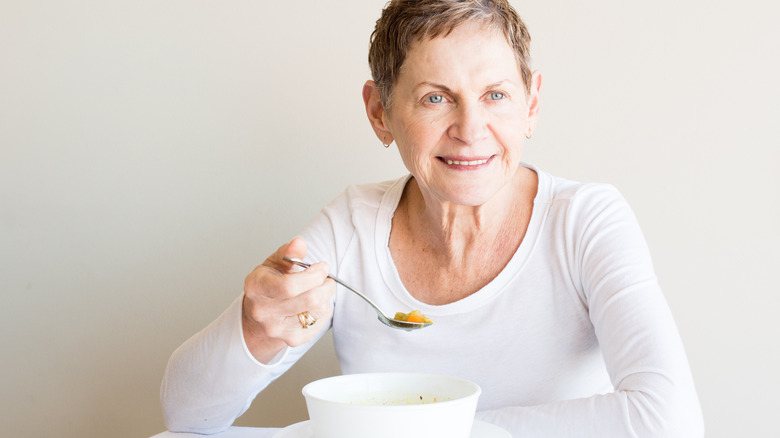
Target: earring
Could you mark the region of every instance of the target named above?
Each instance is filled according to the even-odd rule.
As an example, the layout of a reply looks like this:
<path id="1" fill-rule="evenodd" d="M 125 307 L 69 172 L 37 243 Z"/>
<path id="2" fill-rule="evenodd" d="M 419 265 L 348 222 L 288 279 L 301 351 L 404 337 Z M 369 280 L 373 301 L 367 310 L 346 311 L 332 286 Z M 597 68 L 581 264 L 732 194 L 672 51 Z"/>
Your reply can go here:
<path id="1" fill-rule="evenodd" d="M 389 148 L 390 144 L 392 144 L 392 140 L 388 143 L 384 143 L 384 140 L 382 143 L 385 148 Z"/>
<path id="2" fill-rule="evenodd" d="M 529 132 L 525 134 L 526 139 L 531 139 L 532 135 L 532 133 L 530 130 Z"/>

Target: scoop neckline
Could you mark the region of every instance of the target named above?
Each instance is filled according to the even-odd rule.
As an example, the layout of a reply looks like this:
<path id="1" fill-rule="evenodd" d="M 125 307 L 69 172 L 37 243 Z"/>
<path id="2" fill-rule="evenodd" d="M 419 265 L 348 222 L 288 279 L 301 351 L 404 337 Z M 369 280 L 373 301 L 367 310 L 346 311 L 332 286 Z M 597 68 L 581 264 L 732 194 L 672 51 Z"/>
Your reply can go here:
<path id="1" fill-rule="evenodd" d="M 470 295 L 454 302 L 440 305 L 429 304 L 418 300 L 410 294 L 401 280 L 389 248 L 389 240 L 393 217 L 404 189 L 412 176 L 408 174 L 392 184 L 382 197 L 377 214 L 375 233 L 375 248 L 377 263 L 383 281 L 394 297 L 410 308 L 418 309 L 427 315 L 444 315 L 461 313 L 489 303 L 504 291 L 506 287 L 522 271 L 533 251 L 544 222 L 551 179 L 550 175 L 527 163 L 520 164 L 537 173 L 538 178 L 536 195 L 534 198 L 531 217 L 523 240 L 503 270 L 484 287 Z"/>

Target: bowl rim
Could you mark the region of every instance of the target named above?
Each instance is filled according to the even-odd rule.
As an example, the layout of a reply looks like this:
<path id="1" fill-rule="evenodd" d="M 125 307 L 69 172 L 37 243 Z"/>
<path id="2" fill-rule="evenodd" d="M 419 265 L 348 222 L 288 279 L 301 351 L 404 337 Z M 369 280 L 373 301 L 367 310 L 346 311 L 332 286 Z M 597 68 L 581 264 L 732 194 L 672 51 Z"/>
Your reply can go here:
<path id="1" fill-rule="evenodd" d="M 369 372 L 365 373 L 355 373 L 338 375 L 324 378 L 313 381 L 305 385 L 301 391 L 306 400 L 316 400 L 317 402 L 344 406 L 353 409 L 408 409 L 419 408 L 424 405 L 428 409 L 442 408 L 454 403 L 463 403 L 464 400 L 473 399 L 477 400 L 481 396 L 482 388 L 476 383 L 464 378 L 442 374 L 407 372 Z M 448 379 L 471 387 L 472 392 L 462 397 L 454 399 L 438 401 L 433 403 L 415 404 L 382 405 L 378 404 L 355 404 L 334 400 L 311 394 L 312 387 L 328 381 L 372 377 L 370 376 L 381 377 L 391 376 L 395 378 L 402 377 L 427 378 Z"/>

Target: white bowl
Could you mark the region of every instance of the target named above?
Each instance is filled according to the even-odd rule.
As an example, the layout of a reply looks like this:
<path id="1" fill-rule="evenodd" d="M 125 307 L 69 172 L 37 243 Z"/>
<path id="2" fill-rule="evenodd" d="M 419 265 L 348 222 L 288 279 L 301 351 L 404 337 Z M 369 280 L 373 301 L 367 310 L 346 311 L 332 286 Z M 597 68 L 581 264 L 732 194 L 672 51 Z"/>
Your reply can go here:
<path id="1" fill-rule="evenodd" d="M 369 373 L 338 376 L 319 380 L 306 385 L 302 391 L 305 398 L 315 438 L 397 438 L 404 435 L 431 438 L 469 438 L 481 388 L 468 380 L 439 375 L 407 373 Z"/>

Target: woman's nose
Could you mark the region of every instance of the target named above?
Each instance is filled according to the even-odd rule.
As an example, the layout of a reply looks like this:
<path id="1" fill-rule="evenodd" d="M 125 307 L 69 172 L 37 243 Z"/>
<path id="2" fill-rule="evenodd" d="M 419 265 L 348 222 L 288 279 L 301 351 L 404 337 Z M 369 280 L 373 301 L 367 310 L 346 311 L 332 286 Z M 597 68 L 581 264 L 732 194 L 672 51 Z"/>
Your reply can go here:
<path id="1" fill-rule="evenodd" d="M 449 129 L 450 136 L 468 145 L 474 144 L 485 138 L 488 132 L 488 120 L 486 111 L 477 104 L 459 105 L 454 115 L 455 116 Z"/>

